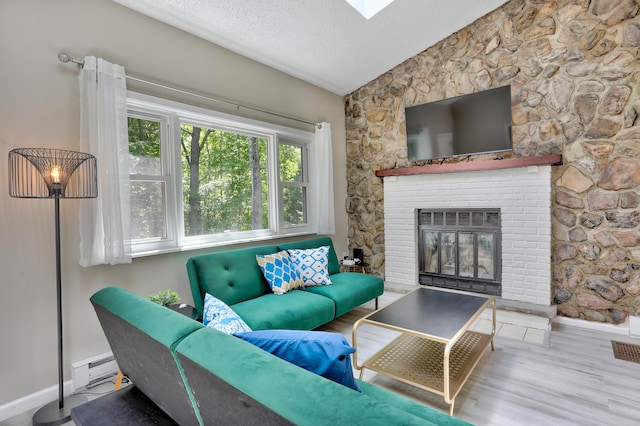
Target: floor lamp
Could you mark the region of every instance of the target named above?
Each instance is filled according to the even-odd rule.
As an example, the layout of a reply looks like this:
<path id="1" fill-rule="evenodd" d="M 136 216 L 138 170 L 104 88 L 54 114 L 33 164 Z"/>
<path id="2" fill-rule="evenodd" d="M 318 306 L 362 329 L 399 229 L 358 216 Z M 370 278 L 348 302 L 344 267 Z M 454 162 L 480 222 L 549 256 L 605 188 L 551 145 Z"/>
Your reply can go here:
<path id="1" fill-rule="evenodd" d="M 60 198 L 97 198 L 97 169 L 96 158 L 92 155 L 80 152 L 56 149 L 40 148 L 20 148 L 9 151 L 9 191 L 11 197 L 22 198 L 53 198 L 55 202 L 55 233 L 56 255 L 58 357 L 58 400 L 42 407 L 33 416 L 33 425 L 59 425 L 70 420 L 70 409 L 87 401 L 83 395 L 72 395 L 65 399 L 63 391 L 63 361 L 61 264 L 60 247 Z"/>

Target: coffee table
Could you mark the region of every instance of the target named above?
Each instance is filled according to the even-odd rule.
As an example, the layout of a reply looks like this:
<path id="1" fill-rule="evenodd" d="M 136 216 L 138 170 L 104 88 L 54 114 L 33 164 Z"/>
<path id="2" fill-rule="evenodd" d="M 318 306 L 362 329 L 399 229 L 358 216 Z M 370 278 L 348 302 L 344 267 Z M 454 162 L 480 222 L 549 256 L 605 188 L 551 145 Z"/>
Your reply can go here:
<path id="1" fill-rule="evenodd" d="M 496 298 L 471 295 L 457 292 L 427 288 L 419 288 L 357 321 L 353 328 L 353 345 L 356 351 L 353 355 L 355 369 L 360 369 L 360 379 L 362 379 L 364 370 L 368 369 L 443 396 L 445 401 L 449 406 L 449 414 L 453 416 L 454 402 L 455 398 L 468 378 L 489 344 L 494 351 L 493 339 L 496 328 Z M 357 330 L 364 324 L 394 330 L 402 334 L 360 365 L 357 359 Z M 484 310 L 491 307 L 492 311 L 492 327 L 490 335 L 468 330 Z"/>

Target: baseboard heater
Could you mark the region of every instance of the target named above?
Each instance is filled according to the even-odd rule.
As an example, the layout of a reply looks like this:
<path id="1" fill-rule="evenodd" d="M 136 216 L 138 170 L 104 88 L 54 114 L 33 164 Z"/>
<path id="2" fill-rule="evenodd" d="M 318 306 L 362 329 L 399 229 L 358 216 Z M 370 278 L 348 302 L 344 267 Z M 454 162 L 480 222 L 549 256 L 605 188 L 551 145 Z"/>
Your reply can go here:
<path id="1" fill-rule="evenodd" d="M 117 374 L 118 367 L 112 353 L 109 352 L 72 364 L 72 378 L 74 391 L 80 388 L 94 386 L 108 379 Z"/>

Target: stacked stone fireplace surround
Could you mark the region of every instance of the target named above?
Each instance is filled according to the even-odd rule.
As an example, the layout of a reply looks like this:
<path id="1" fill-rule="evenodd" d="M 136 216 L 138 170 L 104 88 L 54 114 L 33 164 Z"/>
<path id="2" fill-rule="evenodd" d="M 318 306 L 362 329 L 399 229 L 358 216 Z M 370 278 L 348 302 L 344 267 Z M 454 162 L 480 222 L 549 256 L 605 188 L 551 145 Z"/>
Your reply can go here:
<path id="1" fill-rule="evenodd" d="M 618 324 L 640 315 L 640 20 L 638 2 L 630 0 L 510 0 L 503 6 L 402 63 L 345 98 L 347 171 L 347 207 L 350 246 L 363 248 L 372 273 L 391 281 L 411 282 L 398 270 L 414 268 L 412 264 L 398 265 L 395 260 L 399 242 L 390 235 L 387 214 L 392 188 L 402 185 L 405 180 L 424 179 L 423 187 L 441 185 L 428 180 L 434 177 L 399 176 L 395 179 L 381 176 L 380 171 L 422 166 L 426 164 L 407 162 L 404 107 L 510 84 L 512 88 L 513 133 L 514 149 L 506 158 L 520 158 L 562 155 L 563 165 L 551 167 L 548 175 L 551 230 L 548 255 L 549 273 L 541 272 L 548 282 L 548 290 L 542 290 L 538 282 L 531 288 L 503 292 L 503 296 L 556 307 L 560 316 L 598 322 Z M 445 161 L 491 161 L 493 156 L 473 156 Z M 470 185 L 474 176 L 457 176 L 460 185 Z M 403 256 L 415 263 L 414 252 Z M 517 173 L 534 173 L 529 167 Z M 447 191 L 442 191 L 435 196 L 438 201 Z M 405 245 L 414 246 L 413 236 Z M 416 232 L 410 221 L 406 226 Z"/>

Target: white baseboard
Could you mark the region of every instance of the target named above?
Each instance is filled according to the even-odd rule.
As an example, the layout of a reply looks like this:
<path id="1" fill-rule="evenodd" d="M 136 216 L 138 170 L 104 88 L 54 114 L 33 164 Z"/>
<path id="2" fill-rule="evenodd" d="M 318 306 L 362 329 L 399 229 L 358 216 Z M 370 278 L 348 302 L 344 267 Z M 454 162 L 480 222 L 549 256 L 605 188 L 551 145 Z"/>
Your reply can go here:
<path id="1" fill-rule="evenodd" d="M 603 322 L 590 321 L 579 319 L 558 316 L 553 319 L 553 323 L 597 331 L 601 331 L 621 335 L 630 335 L 630 331 L 628 321 L 620 324 L 602 323 Z"/>
<path id="2" fill-rule="evenodd" d="M 0 405 L 0 421 L 3 421 L 17 415 L 40 407 L 50 402 L 58 399 L 58 385 L 55 385 L 36 392 L 7 403 Z M 65 396 L 72 394 L 73 384 L 72 380 L 68 380 L 63 385 L 64 389 L 63 392 Z"/>
<path id="3" fill-rule="evenodd" d="M 524 327 L 541 330 L 546 332 L 550 331 L 551 325 L 551 319 L 542 316 L 499 309 L 496 310 L 496 321 L 499 323 L 509 324 Z M 480 315 L 480 319 L 491 320 L 492 316 L 492 308 L 488 308 Z"/>
<path id="4" fill-rule="evenodd" d="M 630 316 L 628 317 L 629 325 L 629 335 L 632 337 L 636 338 L 640 338 L 640 317 L 636 316 Z"/>
<path id="5" fill-rule="evenodd" d="M 384 284 L 384 289 L 393 292 L 404 294 L 409 293 L 419 287 L 415 285 L 402 284 L 398 283 L 392 283 L 385 281 Z"/>

